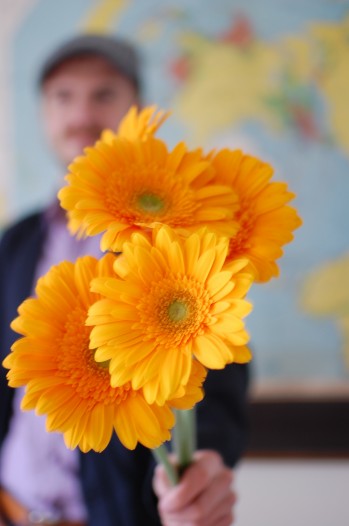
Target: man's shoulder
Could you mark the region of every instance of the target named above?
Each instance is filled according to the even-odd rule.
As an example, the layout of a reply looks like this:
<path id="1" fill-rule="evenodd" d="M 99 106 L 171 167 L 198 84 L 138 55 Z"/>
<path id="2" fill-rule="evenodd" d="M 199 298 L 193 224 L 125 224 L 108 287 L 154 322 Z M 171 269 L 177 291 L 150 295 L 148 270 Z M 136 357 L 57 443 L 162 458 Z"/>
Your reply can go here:
<path id="1" fill-rule="evenodd" d="M 23 217 L 17 221 L 13 223 L 6 228 L 2 234 L 1 239 L 1 244 L 3 248 L 8 248 L 15 243 L 16 245 L 24 238 L 31 234 L 40 230 L 43 223 L 43 217 L 44 211 L 40 210 L 29 214 Z"/>

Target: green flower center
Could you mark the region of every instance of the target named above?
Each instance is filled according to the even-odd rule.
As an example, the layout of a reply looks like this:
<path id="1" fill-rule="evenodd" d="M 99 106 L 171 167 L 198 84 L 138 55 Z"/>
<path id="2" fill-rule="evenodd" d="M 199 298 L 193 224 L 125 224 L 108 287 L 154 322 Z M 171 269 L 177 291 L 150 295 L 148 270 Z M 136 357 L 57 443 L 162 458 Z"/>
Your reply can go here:
<path id="1" fill-rule="evenodd" d="M 179 322 L 183 320 L 187 317 L 188 313 L 188 306 L 184 303 L 178 300 L 174 300 L 169 306 L 168 309 L 168 313 L 169 317 L 172 322 Z"/>
<path id="2" fill-rule="evenodd" d="M 165 204 L 162 198 L 154 194 L 150 193 L 144 193 L 137 197 L 137 206 L 146 212 L 154 214 L 160 212 L 165 208 Z"/>
<path id="3" fill-rule="evenodd" d="M 95 349 L 93 350 L 92 351 L 93 356 L 94 360 L 94 363 L 99 367 L 103 369 L 109 370 L 109 368 L 110 360 L 108 360 L 101 362 L 96 361 L 95 358 L 96 349 Z"/>

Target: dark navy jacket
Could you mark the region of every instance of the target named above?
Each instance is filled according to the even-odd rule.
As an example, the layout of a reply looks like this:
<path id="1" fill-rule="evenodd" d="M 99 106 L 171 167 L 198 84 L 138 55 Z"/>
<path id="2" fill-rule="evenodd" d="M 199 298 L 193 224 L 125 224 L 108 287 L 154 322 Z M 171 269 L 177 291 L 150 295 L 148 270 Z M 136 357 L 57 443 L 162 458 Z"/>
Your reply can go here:
<path id="1" fill-rule="evenodd" d="M 156 526 L 160 524 L 156 509 L 156 500 L 151 488 L 151 482 L 154 463 L 151 453 L 144 447 L 138 446 L 134 452 L 124 448 L 115 436 L 105 451 L 101 453 L 92 452 L 80 455 L 80 472 L 82 485 L 89 514 L 89 526 Z M 245 366 L 233 364 L 222 371 L 211 371 L 205 383 L 205 398 L 198 406 L 198 447 L 218 450 L 223 456 L 227 464 L 233 466 L 241 454 L 245 443 L 246 433 L 246 402 L 247 370 Z M 13 342 L 17 336 L 9 327 L 10 323 L 17 315 L 17 307 L 31 293 L 35 269 L 45 238 L 46 227 L 41 213 L 30 216 L 13 226 L 3 234 L 0 244 L 0 356 L 1 362 L 8 353 Z M 0 366 L 0 447 L 6 434 L 11 416 L 12 400 L 14 390 L 7 386 L 5 369 Z"/>

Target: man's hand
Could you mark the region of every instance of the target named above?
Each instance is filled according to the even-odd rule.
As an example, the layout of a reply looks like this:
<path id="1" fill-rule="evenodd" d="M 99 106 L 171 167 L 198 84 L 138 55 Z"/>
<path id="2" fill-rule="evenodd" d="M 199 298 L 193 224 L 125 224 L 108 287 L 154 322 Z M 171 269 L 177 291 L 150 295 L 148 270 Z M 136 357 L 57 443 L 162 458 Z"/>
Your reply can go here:
<path id="1" fill-rule="evenodd" d="M 230 526 L 234 521 L 233 506 L 236 501 L 236 496 L 232 488 L 232 471 L 224 465 L 221 457 L 217 452 L 205 450 L 195 452 L 193 464 L 184 472 L 178 485 L 172 486 L 169 482 L 162 464 L 156 467 L 153 482 L 154 490 L 159 500 L 158 509 L 163 526 Z"/>

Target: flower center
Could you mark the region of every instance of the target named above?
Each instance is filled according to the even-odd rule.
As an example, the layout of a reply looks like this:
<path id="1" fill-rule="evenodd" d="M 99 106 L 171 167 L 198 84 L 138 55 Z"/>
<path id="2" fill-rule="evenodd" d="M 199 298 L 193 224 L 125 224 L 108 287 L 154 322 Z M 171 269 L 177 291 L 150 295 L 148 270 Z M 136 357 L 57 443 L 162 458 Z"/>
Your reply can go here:
<path id="1" fill-rule="evenodd" d="M 161 212 L 165 207 L 164 200 L 157 195 L 150 193 L 146 192 L 140 195 L 139 195 L 136 201 L 138 208 L 144 211 L 149 213 L 154 214 Z"/>
<path id="2" fill-rule="evenodd" d="M 94 351 L 89 350 L 89 335 L 92 328 L 85 326 L 86 313 L 85 309 L 78 306 L 68 314 L 59 348 L 58 361 L 58 369 L 57 373 L 67 385 L 70 385 L 75 391 L 77 396 L 89 401 L 92 407 L 97 403 L 102 403 L 107 405 L 112 404 L 119 403 L 127 397 L 133 394 L 129 383 L 117 388 L 110 387 L 109 361 L 101 362 L 96 362 L 94 358 Z"/>
<path id="3" fill-rule="evenodd" d="M 93 351 L 92 349 L 92 354 L 94 363 L 99 367 L 108 371 L 109 371 L 109 368 L 110 360 L 108 360 L 101 362 L 96 362 L 94 357 L 95 355 L 96 349 L 94 349 Z"/>
<path id="4" fill-rule="evenodd" d="M 195 192 L 185 180 L 160 162 L 144 159 L 142 163 L 136 163 L 134 158 L 124 160 L 124 165 L 120 160 L 120 165 L 106 180 L 103 197 L 107 211 L 119 222 L 126 224 L 132 224 L 152 222 L 157 219 L 171 226 L 176 227 L 191 225 L 195 222 L 195 215 L 202 205 L 196 199 Z"/>
<path id="5" fill-rule="evenodd" d="M 236 219 L 240 227 L 234 237 L 230 239 L 229 245 L 228 260 L 239 255 L 245 253 L 250 247 L 251 237 L 255 224 L 255 218 L 253 213 L 251 210 L 251 205 L 244 204 L 244 206 L 241 206 L 241 210 L 236 215 Z"/>
<path id="6" fill-rule="evenodd" d="M 184 320 L 187 316 L 188 314 L 188 307 L 183 301 L 175 300 L 169 305 L 168 310 L 168 314 L 171 321 L 176 322 L 180 322 Z"/>
<path id="7" fill-rule="evenodd" d="M 184 345 L 199 333 L 208 321 L 210 306 L 210 297 L 204 286 L 195 280 L 178 275 L 172 274 L 152 284 L 144 298 L 140 301 L 138 306 L 140 317 L 140 323 L 145 336 L 145 340 L 153 340 L 165 347 L 179 347 Z"/>

